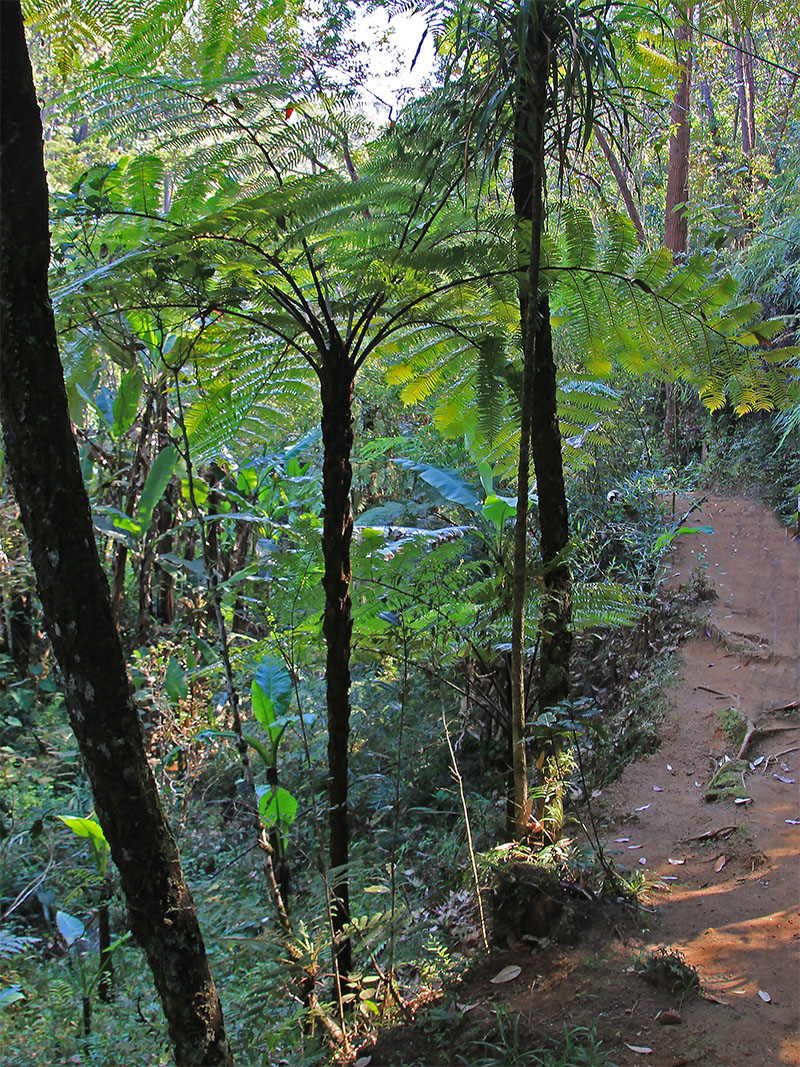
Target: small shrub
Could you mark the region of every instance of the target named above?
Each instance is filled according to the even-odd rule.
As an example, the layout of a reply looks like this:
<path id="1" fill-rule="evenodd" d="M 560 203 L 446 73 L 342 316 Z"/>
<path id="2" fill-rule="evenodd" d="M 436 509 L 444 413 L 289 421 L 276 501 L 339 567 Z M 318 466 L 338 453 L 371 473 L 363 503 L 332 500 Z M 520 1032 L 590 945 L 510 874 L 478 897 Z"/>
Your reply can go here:
<path id="1" fill-rule="evenodd" d="M 664 989 L 671 994 L 683 996 L 700 990 L 700 981 L 697 969 L 688 964 L 680 950 L 663 947 L 644 953 L 634 958 L 634 972 L 652 984 Z"/>

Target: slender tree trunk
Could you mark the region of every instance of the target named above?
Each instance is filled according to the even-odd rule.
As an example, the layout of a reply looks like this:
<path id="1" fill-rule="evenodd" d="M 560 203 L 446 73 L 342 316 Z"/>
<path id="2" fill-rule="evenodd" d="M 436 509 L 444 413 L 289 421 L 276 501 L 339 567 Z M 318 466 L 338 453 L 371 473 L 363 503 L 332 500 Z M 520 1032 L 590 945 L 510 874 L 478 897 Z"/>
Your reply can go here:
<path id="1" fill-rule="evenodd" d="M 681 74 L 671 109 L 668 170 L 665 209 L 665 246 L 672 251 L 676 258 L 686 253 L 688 238 L 690 125 L 691 74 L 692 62 L 691 45 L 692 37 L 691 10 L 676 31 L 674 40 L 682 52 Z M 665 382 L 664 444 L 667 457 L 675 456 L 678 431 L 677 394 L 674 382 Z"/>
<path id="2" fill-rule="evenodd" d="M 630 218 L 636 230 L 640 244 L 644 245 L 646 241 L 645 232 L 638 209 L 626 177 L 619 162 L 602 132 L 599 128 L 595 127 L 594 136 L 605 157 L 611 171 L 616 181 Z"/>
<path id="3" fill-rule="evenodd" d="M 70 421 L 46 279 L 50 254 L 47 188 L 42 153 L 42 130 L 19 3 L 0 3 L 0 208 L 4 222 L 0 236 L 0 352 L 0 406 L 6 455 L 30 550 L 47 629 L 63 676 L 70 717 L 92 788 L 96 808 L 127 898 L 131 928 L 146 954 L 163 1004 L 178 1064 L 232 1064 L 218 995 L 212 980 L 194 905 L 182 872 L 177 848 L 164 816 L 149 765 L 112 613 L 109 590 L 96 549 L 89 505 Z"/>
<path id="4" fill-rule="evenodd" d="M 744 80 L 747 92 L 747 121 L 751 154 L 756 151 L 757 143 L 757 133 L 755 113 L 756 86 L 754 60 L 754 45 L 750 29 L 746 28 L 744 32 L 744 40 L 745 50 L 742 55 Z"/>
<path id="5" fill-rule="evenodd" d="M 137 501 L 145 480 L 144 472 L 149 451 L 153 398 L 149 390 L 139 429 L 139 437 L 130 472 L 128 488 L 124 510 L 127 517 L 133 517 Z M 113 564 L 112 611 L 115 622 L 119 624 L 121 610 L 124 593 L 128 548 L 126 544 L 119 542 L 116 546 Z"/>
<path id="6" fill-rule="evenodd" d="M 113 885 L 107 876 L 103 881 L 98 911 L 98 945 L 100 958 L 99 969 L 98 992 L 100 1000 L 106 1003 L 111 1002 L 114 998 L 114 979 L 113 956 L 111 952 L 111 941 L 109 903 L 113 893 Z"/>
<path id="7" fill-rule="evenodd" d="M 520 420 L 520 445 L 517 476 L 517 509 L 515 525 L 512 589 L 511 682 L 511 722 L 513 795 L 513 825 L 509 828 L 515 838 L 527 836 L 529 815 L 527 759 L 526 755 L 525 616 L 531 431 L 534 407 L 538 399 L 535 395 L 535 359 L 541 243 L 544 220 L 544 147 L 550 55 L 548 38 L 539 26 L 530 17 L 525 52 L 521 57 L 517 91 L 512 170 L 514 206 L 517 223 L 517 257 L 525 273 L 520 284 L 520 307 L 523 353 L 523 373 Z"/>
<path id="8" fill-rule="evenodd" d="M 324 457 L 323 470 L 323 496 L 324 508 L 323 537 L 325 608 L 323 629 L 326 642 L 326 690 L 328 725 L 329 846 L 333 885 L 333 909 L 334 959 L 341 989 L 352 968 L 351 942 L 343 933 L 349 918 L 349 887 L 348 760 L 350 705 L 350 647 L 352 628 L 350 584 L 352 575 L 350 552 L 353 523 L 350 498 L 352 475 L 350 459 L 353 441 L 352 412 L 354 369 L 336 337 L 324 357 L 320 374 Z"/>
<path id="9" fill-rule="evenodd" d="M 751 131 L 744 59 L 741 47 L 742 32 L 738 23 L 734 21 L 733 30 L 735 42 L 733 49 L 736 94 L 741 131 L 742 150 L 745 156 L 749 156 L 752 150 Z"/>
<path id="10" fill-rule="evenodd" d="M 179 491 L 179 483 L 177 478 L 173 476 L 156 508 L 153 523 L 155 527 L 154 551 L 156 555 L 172 552 L 173 544 L 173 530 L 175 525 Z M 157 575 L 158 586 L 155 597 L 155 614 L 160 622 L 171 624 L 175 618 L 174 597 L 174 576 L 156 564 L 154 581 Z M 158 448 L 159 452 L 170 444 L 167 382 L 165 377 L 159 384 L 156 397 Z"/>

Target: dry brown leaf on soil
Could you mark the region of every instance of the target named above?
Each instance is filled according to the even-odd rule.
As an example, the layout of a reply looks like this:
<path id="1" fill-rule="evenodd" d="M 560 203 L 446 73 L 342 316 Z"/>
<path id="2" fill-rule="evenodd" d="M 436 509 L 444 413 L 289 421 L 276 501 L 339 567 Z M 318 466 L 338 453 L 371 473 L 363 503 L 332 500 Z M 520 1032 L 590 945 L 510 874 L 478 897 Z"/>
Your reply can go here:
<path id="1" fill-rule="evenodd" d="M 727 862 L 727 857 L 723 855 L 718 858 L 715 864 L 715 872 L 720 873 L 725 866 Z"/>
<path id="2" fill-rule="evenodd" d="M 490 981 L 493 984 L 503 984 L 514 980 L 521 974 L 522 968 L 517 965 L 509 965 L 498 972 Z"/>
<path id="3" fill-rule="evenodd" d="M 653 1050 L 652 1048 L 644 1046 L 637 1046 L 629 1044 L 628 1042 L 624 1042 L 628 1048 L 632 1051 L 636 1053 L 643 1054 L 652 1054 Z"/>

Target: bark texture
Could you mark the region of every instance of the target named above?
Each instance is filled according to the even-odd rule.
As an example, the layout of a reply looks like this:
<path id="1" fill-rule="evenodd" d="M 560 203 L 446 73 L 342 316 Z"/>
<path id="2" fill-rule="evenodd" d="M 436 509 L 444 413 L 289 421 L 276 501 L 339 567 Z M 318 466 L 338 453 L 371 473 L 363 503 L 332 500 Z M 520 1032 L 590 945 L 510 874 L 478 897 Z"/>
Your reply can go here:
<path id="1" fill-rule="evenodd" d="M 568 514 L 557 406 L 557 381 L 551 334 L 549 298 L 546 292 L 540 299 L 535 368 L 534 391 L 536 398 L 532 423 L 532 451 L 538 496 L 542 562 L 544 567 L 544 592 L 540 632 L 537 713 L 541 714 L 569 697 L 569 671 L 572 643 L 572 587 L 570 569 L 563 557 L 569 538 Z"/>
<path id="2" fill-rule="evenodd" d="M 516 99 L 512 170 L 514 207 L 517 224 L 517 256 L 524 274 L 520 284 L 520 310 L 523 368 L 520 420 L 520 441 L 517 474 L 517 510 L 515 524 L 512 591 L 511 669 L 510 675 L 513 801 L 511 833 L 519 840 L 527 835 L 529 814 L 526 739 L 525 640 L 531 427 L 535 401 L 534 384 L 541 241 L 544 222 L 544 138 L 547 108 L 549 61 L 549 44 L 545 33 L 529 18 L 528 36 L 520 64 Z"/>
<path id="3" fill-rule="evenodd" d="M 177 847 L 165 819 L 147 759 L 111 609 L 109 589 L 96 549 L 88 498 L 82 480 L 76 444 L 72 432 L 46 277 L 50 254 L 47 186 L 43 162 L 41 125 L 19 3 L 0 3 L 0 202 L 3 224 L 0 234 L 0 280 L 2 291 L 0 323 L 0 405 L 7 462 L 28 539 L 48 633 L 63 676 L 70 717 L 89 778 L 96 806 L 127 899 L 132 932 L 145 951 L 167 1018 L 178 1064 L 229 1064 L 233 1062 L 191 895 L 183 877 Z"/>
<path id="4" fill-rule="evenodd" d="M 675 41 L 680 53 L 681 72 L 671 110 L 667 187 L 666 191 L 664 244 L 676 258 L 686 253 L 688 240 L 689 170 L 690 146 L 690 112 L 692 57 L 691 48 L 692 35 L 691 15 L 689 11 L 686 21 L 680 25 L 675 34 Z M 678 454 L 678 400 L 675 383 L 667 380 L 665 387 L 664 445 L 667 456 L 672 457 Z"/>
<path id="5" fill-rule="evenodd" d="M 325 609 L 323 628 L 326 644 L 326 692 L 328 723 L 328 746 L 329 844 L 332 873 L 332 918 L 335 960 L 340 986 L 352 969 L 351 941 L 343 933 L 349 918 L 349 891 L 348 756 L 350 709 L 350 656 L 352 625 L 350 585 L 352 576 L 350 553 L 353 524 L 350 496 L 352 473 L 350 458 L 353 443 L 352 412 L 354 369 L 339 338 L 335 336 L 321 362 L 320 375 L 324 456 L 323 473 L 323 498 L 324 506 L 323 537 Z"/>
<path id="6" fill-rule="evenodd" d="M 530 458 L 535 470 L 545 582 L 536 707 L 539 714 L 568 696 L 571 643 L 571 579 L 567 563 L 552 564 L 568 542 L 567 507 L 557 406 L 557 378 L 551 339 L 549 299 L 539 288 L 541 240 L 544 227 L 545 133 L 549 104 L 549 78 L 553 33 L 546 23 L 547 8 L 542 7 L 529 24 L 525 50 L 520 60 L 513 157 L 513 193 L 518 232 L 529 254 L 527 275 L 520 292 L 523 361 L 517 515 L 515 533 L 512 626 L 512 732 L 515 820 L 515 836 L 526 836 L 530 811 L 527 792 L 524 608 L 526 589 L 528 493 Z"/>

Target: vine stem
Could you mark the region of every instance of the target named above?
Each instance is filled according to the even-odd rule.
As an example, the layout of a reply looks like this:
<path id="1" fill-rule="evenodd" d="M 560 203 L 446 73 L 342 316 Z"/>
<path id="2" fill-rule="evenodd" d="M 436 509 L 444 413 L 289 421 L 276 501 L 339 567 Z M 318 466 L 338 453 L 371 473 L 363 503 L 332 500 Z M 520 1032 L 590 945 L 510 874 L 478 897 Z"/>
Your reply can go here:
<path id="1" fill-rule="evenodd" d="M 458 786 L 461 804 L 464 817 L 470 861 L 477 899 L 483 945 L 487 953 L 489 952 L 489 945 L 479 878 L 476 861 L 468 809 L 463 786 L 463 779 L 460 773 L 455 752 L 452 743 L 443 700 L 441 706 L 441 716 L 446 741 L 451 761 L 451 772 Z"/>

